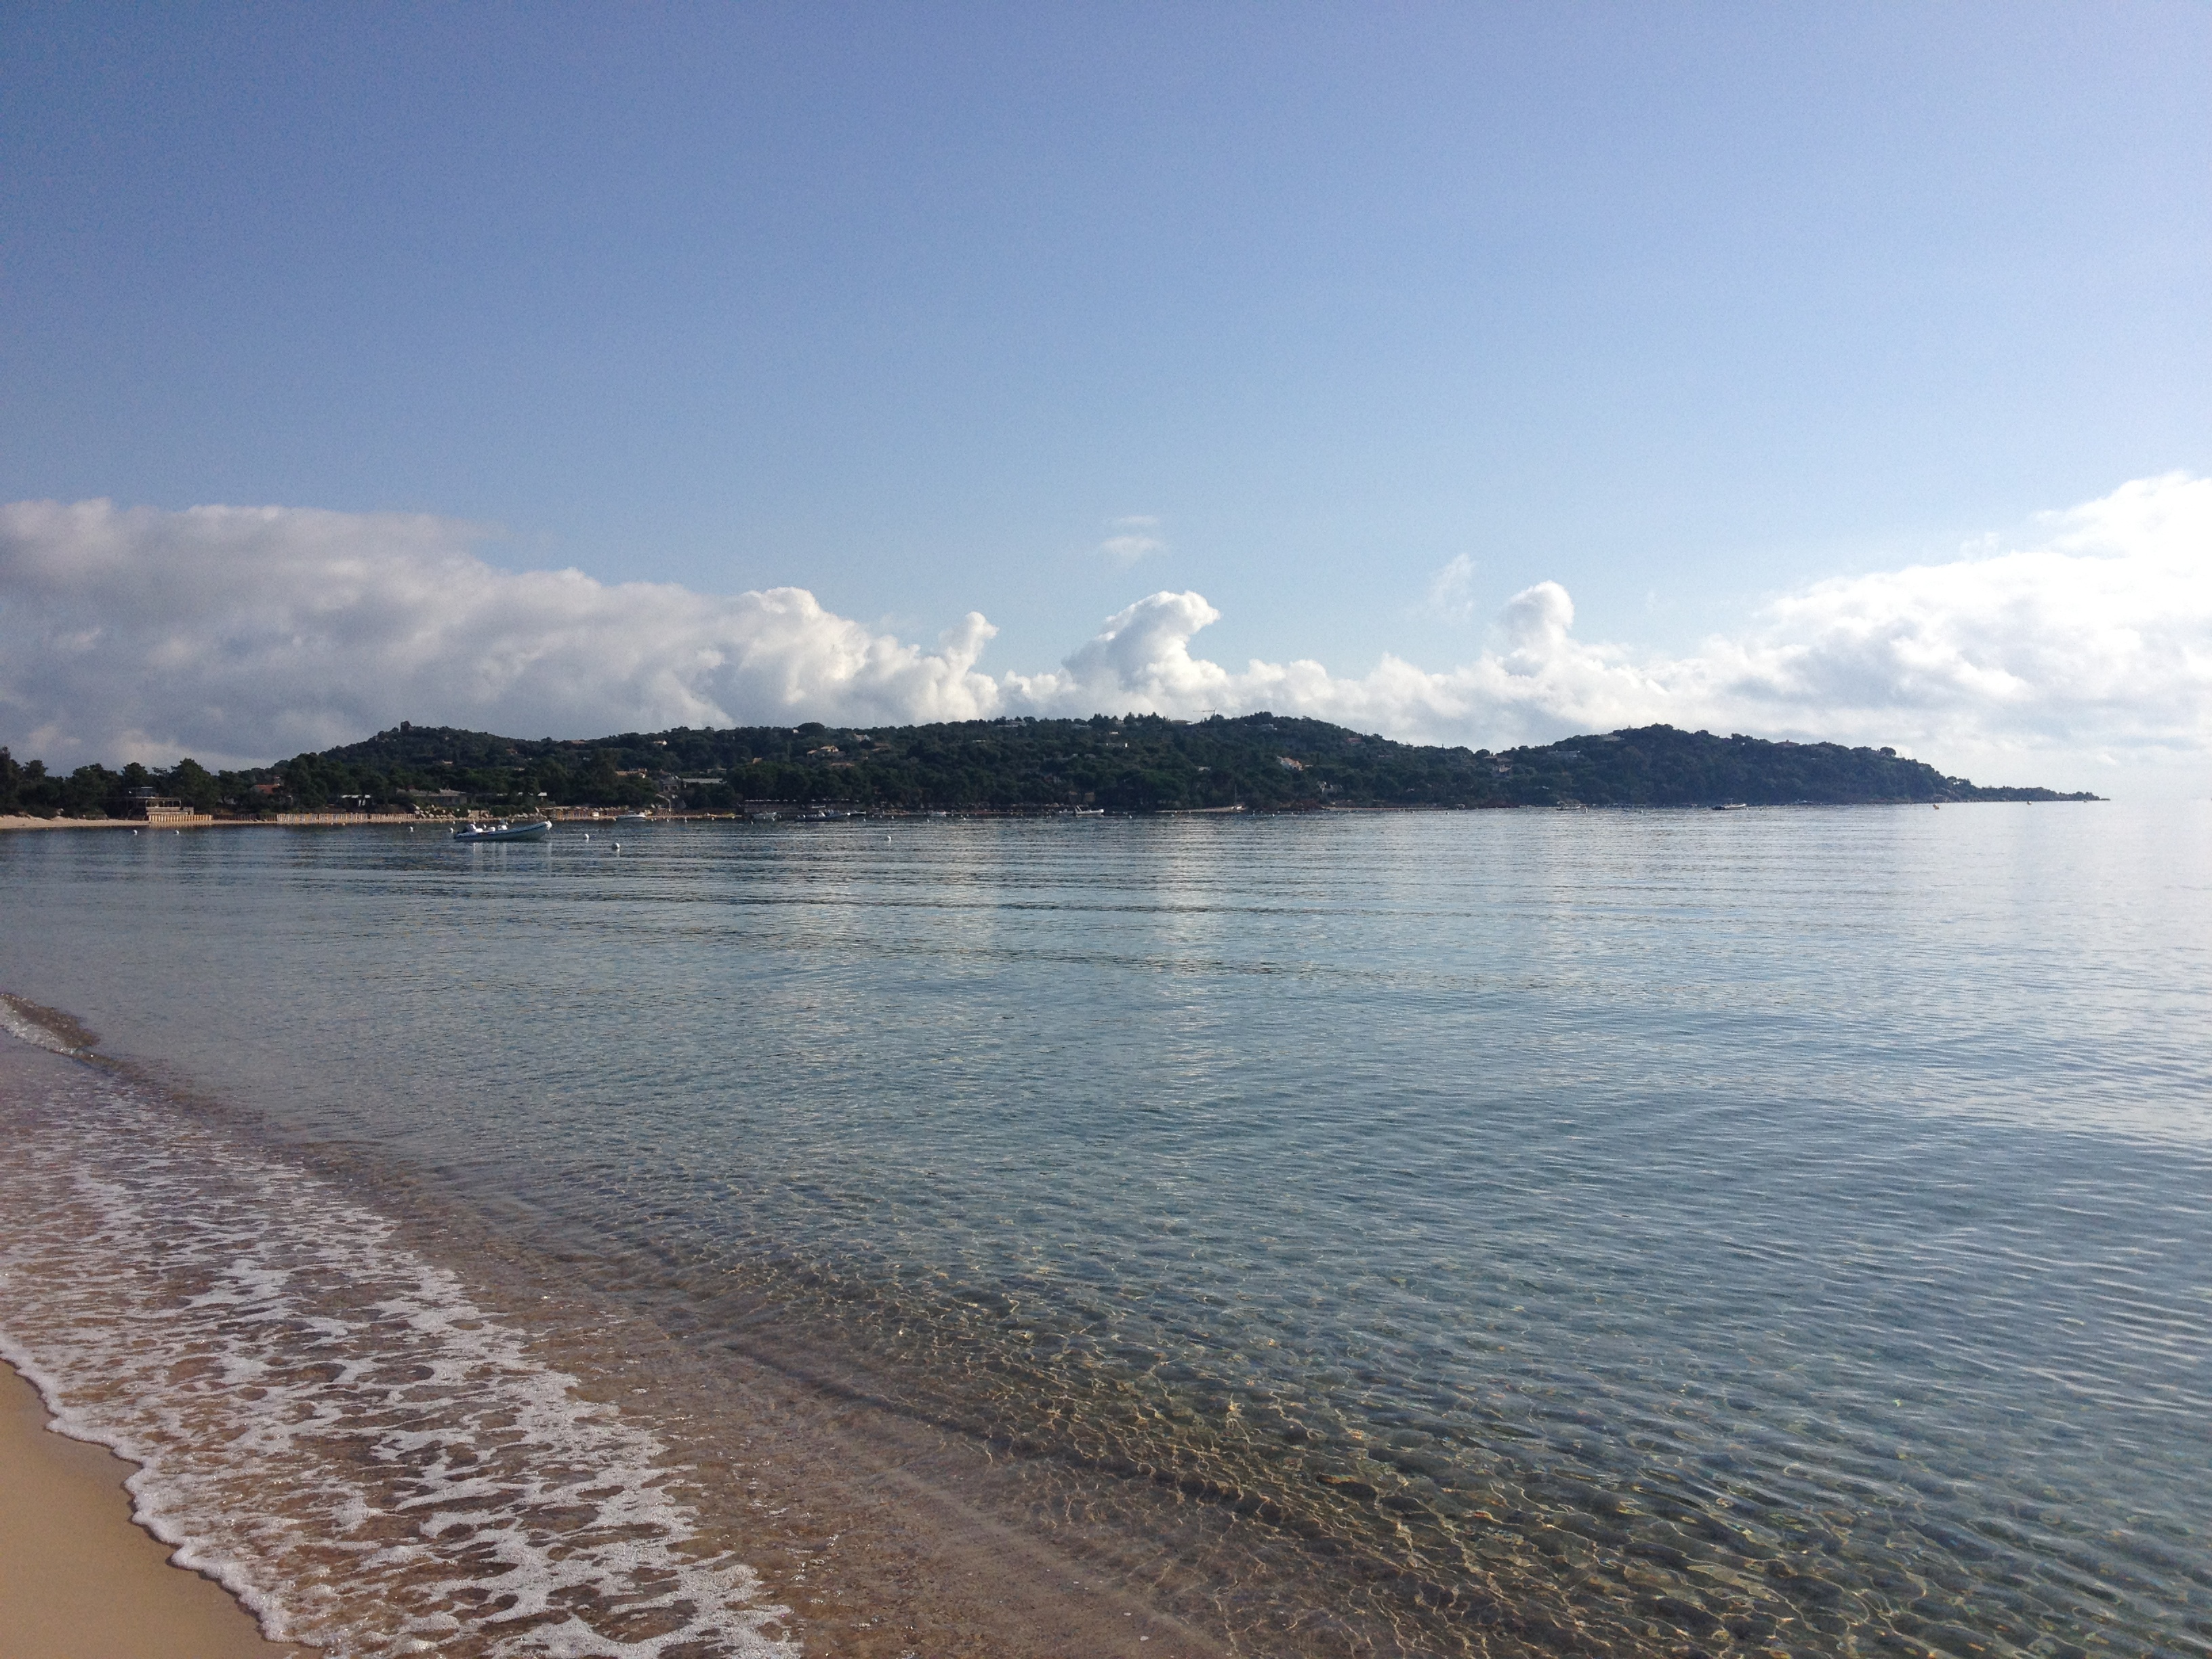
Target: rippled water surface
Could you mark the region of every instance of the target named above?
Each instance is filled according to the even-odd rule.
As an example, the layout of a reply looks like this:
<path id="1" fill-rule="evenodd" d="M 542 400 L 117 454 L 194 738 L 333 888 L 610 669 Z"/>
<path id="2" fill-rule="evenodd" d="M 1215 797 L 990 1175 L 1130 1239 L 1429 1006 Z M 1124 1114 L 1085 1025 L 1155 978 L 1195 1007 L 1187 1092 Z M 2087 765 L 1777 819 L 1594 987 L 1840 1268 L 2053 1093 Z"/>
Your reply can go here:
<path id="1" fill-rule="evenodd" d="M 2212 1653 L 2212 810 L 1997 806 L 1702 814 L 1494 813 L 1243 819 L 676 826 L 487 848 L 374 830 L 0 838 L 0 987 L 82 1016 L 112 1051 L 264 1115 L 281 1136 L 363 1147 L 544 1248 L 664 1328 L 987 1447 L 1008 1472 L 989 1500 L 1074 1551 L 1110 1535 L 1176 1557 L 1176 1610 L 1242 1651 L 1295 1653 Z"/>

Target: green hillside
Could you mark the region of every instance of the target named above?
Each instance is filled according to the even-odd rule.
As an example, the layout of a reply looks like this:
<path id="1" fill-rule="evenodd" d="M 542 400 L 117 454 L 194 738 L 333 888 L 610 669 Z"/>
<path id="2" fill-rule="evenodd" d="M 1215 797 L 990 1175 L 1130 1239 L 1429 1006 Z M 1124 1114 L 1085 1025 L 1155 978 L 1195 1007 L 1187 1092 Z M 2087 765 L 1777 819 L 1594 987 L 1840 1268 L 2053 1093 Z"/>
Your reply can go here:
<path id="1" fill-rule="evenodd" d="M 86 767 L 64 779 L 0 755 L 0 811 L 125 815 L 133 790 L 151 787 L 210 810 L 248 814 L 340 805 L 670 805 L 717 811 L 769 804 L 891 810 L 1048 811 L 1085 805 L 1123 812 L 1229 808 L 1274 811 L 1349 807 L 1638 806 L 2096 799 L 2041 788 L 1981 787 L 1886 750 L 1771 741 L 1652 726 L 1498 751 L 1406 744 L 1317 720 L 1262 714 L 1186 723 L 1151 716 L 974 721 L 915 726 L 682 728 L 585 740 L 523 739 L 406 723 L 363 741 L 248 772 L 210 774 L 188 762 L 165 772 Z"/>

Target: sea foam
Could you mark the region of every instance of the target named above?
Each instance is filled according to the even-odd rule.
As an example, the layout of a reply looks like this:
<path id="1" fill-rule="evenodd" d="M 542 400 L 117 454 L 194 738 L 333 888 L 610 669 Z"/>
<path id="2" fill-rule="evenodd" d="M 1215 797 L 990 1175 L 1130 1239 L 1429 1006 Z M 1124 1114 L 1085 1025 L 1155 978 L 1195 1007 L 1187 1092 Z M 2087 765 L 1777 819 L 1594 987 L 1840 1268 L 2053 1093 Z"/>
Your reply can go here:
<path id="1" fill-rule="evenodd" d="M 139 1522 L 240 1598 L 270 1636 L 346 1655 L 697 1656 L 793 1659 L 798 1646 L 776 1632 L 788 1609 L 766 1602 L 755 1571 L 708 1541 L 665 1447 L 649 1429 L 577 1394 L 577 1379 L 537 1358 L 523 1330 L 484 1311 L 456 1276 L 396 1241 L 393 1224 L 319 1179 L 235 1145 L 122 1075 L 16 1049 L 0 1061 L 14 1124 L 0 1151 L 0 1352 L 40 1389 L 63 1433 L 108 1446 L 141 1468 L 128 1483 Z M 21 1041 L 67 1054 L 72 1045 L 3 1001 L 0 1024 Z"/>

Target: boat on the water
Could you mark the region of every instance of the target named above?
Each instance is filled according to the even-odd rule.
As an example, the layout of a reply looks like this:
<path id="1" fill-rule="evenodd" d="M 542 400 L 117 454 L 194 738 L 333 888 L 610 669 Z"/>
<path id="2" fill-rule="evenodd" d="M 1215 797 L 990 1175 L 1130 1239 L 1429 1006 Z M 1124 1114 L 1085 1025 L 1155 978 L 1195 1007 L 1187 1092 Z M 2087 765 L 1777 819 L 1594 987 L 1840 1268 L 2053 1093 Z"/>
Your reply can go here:
<path id="1" fill-rule="evenodd" d="M 523 823 L 469 824 L 453 832 L 454 842 L 467 842 L 501 841 L 540 841 L 549 837 L 554 825 L 549 819 Z"/>

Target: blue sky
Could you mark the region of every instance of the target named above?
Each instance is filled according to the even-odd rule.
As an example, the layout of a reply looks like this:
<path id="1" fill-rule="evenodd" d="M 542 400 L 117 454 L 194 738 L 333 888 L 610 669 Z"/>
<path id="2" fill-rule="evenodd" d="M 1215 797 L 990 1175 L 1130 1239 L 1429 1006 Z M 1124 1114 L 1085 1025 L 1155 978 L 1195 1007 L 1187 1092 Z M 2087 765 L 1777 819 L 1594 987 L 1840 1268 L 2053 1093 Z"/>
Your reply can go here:
<path id="1" fill-rule="evenodd" d="M 38 7 L 1 13 L 0 498 L 416 513 L 500 527 L 474 551 L 496 567 L 675 583 L 709 596 L 793 585 L 868 627 L 926 641 L 974 609 L 998 627 L 992 665 L 1045 669 L 1145 593 L 1194 590 L 1220 612 L 1204 644 L 1220 660 L 1312 659 L 1364 674 L 1387 653 L 1438 669 L 1506 646 L 1500 608 L 1543 580 L 1572 592 L 1577 635 L 1678 654 L 1808 583 L 1943 559 L 2142 478 L 2212 470 L 2212 10 L 2200 5 L 1522 6 Z"/>

